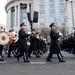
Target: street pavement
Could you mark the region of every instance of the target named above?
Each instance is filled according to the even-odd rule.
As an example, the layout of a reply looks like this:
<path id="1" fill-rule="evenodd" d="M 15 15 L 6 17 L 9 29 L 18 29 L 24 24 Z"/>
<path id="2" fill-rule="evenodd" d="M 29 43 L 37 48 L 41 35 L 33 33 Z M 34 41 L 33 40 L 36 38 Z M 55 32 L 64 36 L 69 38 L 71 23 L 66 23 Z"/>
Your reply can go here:
<path id="1" fill-rule="evenodd" d="M 0 64 L 0 75 L 75 75 L 75 56 L 72 54 L 70 54 L 66 52 L 62 52 L 63 55 L 65 60 L 67 61 L 63 63 L 59 62 L 56 55 L 53 55 L 52 62 L 46 62 L 46 60 L 45 60 L 48 54 L 48 51 L 47 53 L 43 55 L 39 58 L 37 58 L 33 55 L 32 54 L 32 58 L 29 58 L 30 62 L 31 63 L 24 63 L 22 57 L 19 62 L 18 62 L 16 58 L 13 57 L 9 58 L 4 54 L 3 53 L 4 57 L 4 58 L 6 62 L 2 63 L 1 61 Z"/>

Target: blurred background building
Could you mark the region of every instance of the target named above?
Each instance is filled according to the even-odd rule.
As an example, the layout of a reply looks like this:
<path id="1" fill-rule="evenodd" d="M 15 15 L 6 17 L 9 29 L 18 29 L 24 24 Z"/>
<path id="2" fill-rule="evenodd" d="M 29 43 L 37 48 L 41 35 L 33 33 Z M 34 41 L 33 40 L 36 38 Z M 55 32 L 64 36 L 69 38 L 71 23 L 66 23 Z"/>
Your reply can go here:
<path id="1" fill-rule="evenodd" d="M 72 33 L 74 31 L 75 23 L 75 0 L 67 0 L 69 1 L 63 0 L 7 0 L 7 5 L 6 3 L 5 9 L 7 13 L 7 28 L 8 30 L 12 28 L 16 31 L 18 31 L 20 27 L 20 25 L 23 21 L 27 26 L 27 29 L 30 30 L 30 24 L 28 20 L 27 13 L 28 12 L 38 11 L 38 23 L 33 23 L 33 28 L 36 28 L 36 30 L 42 32 L 47 35 L 49 32 L 49 25 L 54 22 L 57 26 L 59 30 L 61 30 L 64 34 L 64 35 Z"/>

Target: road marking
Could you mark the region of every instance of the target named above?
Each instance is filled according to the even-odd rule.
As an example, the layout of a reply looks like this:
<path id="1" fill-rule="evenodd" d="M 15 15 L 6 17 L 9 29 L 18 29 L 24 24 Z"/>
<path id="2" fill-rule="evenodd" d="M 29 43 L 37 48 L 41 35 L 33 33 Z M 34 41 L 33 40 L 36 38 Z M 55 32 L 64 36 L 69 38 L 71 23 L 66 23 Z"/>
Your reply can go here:
<path id="1" fill-rule="evenodd" d="M 0 61 L 0 63 L 6 63 L 6 61 Z"/>
<path id="2" fill-rule="evenodd" d="M 32 64 L 46 64 L 46 62 L 29 62 Z"/>

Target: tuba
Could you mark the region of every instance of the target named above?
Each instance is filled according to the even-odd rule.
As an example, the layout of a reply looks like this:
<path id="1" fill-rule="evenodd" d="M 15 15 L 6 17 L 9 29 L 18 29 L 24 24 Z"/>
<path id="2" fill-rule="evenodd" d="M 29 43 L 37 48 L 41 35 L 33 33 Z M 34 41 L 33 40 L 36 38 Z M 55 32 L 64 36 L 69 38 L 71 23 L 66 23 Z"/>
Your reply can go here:
<path id="1" fill-rule="evenodd" d="M 18 40 L 18 33 L 14 32 L 10 32 L 8 33 L 9 35 L 9 43 L 17 42 Z"/>

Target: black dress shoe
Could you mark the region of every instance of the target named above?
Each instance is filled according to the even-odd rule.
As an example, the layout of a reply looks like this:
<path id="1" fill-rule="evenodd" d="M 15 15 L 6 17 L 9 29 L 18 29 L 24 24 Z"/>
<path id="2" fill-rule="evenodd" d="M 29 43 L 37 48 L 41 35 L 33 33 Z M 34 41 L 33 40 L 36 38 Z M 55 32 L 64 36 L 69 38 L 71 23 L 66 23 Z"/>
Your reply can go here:
<path id="1" fill-rule="evenodd" d="M 16 56 L 18 61 L 19 61 L 19 56 Z"/>
<path id="2" fill-rule="evenodd" d="M 43 53 L 41 52 L 38 53 L 41 55 L 43 55 Z"/>
<path id="3" fill-rule="evenodd" d="M 40 58 L 40 56 L 36 56 L 36 58 Z"/>
<path id="4" fill-rule="evenodd" d="M 47 60 L 46 61 L 51 62 L 53 61 L 49 59 L 45 59 Z"/>
<path id="5" fill-rule="evenodd" d="M 1 60 L 0 61 L 5 61 L 3 59 Z"/>
<path id="6" fill-rule="evenodd" d="M 17 57 L 17 55 L 14 55 L 14 57 Z"/>
<path id="7" fill-rule="evenodd" d="M 58 61 L 61 62 L 67 62 L 63 60 L 60 60 L 62 61 Z"/>
<path id="8" fill-rule="evenodd" d="M 30 61 L 28 59 L 27 61 L 23 61 L 29 63 Z"/>
<path id="9" fill-rule="evenodd" d="M 0 63 L 6 63 L 6 60 L 5 62 L 2 58 L 2 60 L 0 60 Z"/>
<path id="10" fill-rule="evenodd" d="M 8 56 L 10 58 L 13 56 Z"/>
<path id="11" fill-rule="evenodd" d="M 31 58 L 33 57 L 29 56 L 27 57 Z"/>

